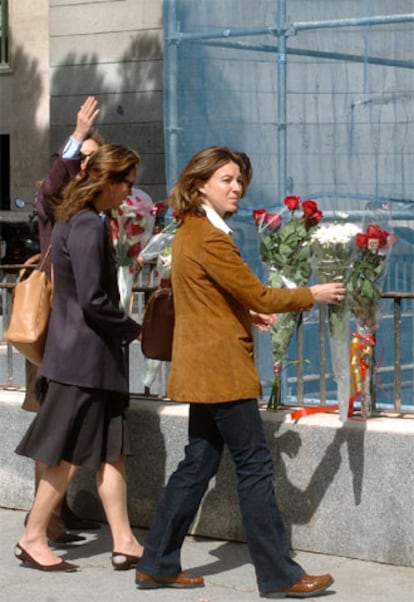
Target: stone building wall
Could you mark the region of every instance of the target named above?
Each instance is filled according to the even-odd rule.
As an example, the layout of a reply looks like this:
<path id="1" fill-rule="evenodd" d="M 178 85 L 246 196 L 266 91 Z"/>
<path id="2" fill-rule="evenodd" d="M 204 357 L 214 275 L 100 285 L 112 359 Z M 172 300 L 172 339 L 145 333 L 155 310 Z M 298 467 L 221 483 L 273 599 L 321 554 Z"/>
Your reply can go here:
<path id="1" fill-rule="evenodd" d="M 9 1 L 10 64 L 0 70 L 0 134 L 10 135 L 10 198 L 12 210 L 14 199 L 19 197 L 29 201 L 34 197 L 37 183 L 47 172 L 52 154 L 72 131 L 78 109 L 83 99 L 91 93 L 99 99 L 101 111 L 97 124 L 106 141 L 125 144 L 134 148 L 141 154 L 142 162 L 139 178 L 139 186 L 147 191 L 155 201 L 165 197 L 162 85 L 162 0 L 35 0 Z"/>
<path id="2" fill-rule="evenodd" d="M 48 0 L 20 0 L 16 2 L 9 2 L 9 64 L 0 70 L 0 134 L 10 136 L 10 202 L 19 197 L 31 201 L 35 188 L 35 183 L 44 173 L 48 165 L 49 142 L 48 138 L 49 116 L 49 49 L 48 28 L 49 6 Z"/>
<path id="3" fill-rule="evenodd" d="M 51 150 L 55 149 L 71 130 L 74 116 L 84 97 L 92 93 L 100 100 L 101 112 L 97 124 L 106 142 L 122 143 L 134 148 L 141 154 L 142 164 L 138 178 L 139 186 L 148 192 L 155 201 L 165 197 L 162 84 L 162 0 L 99 0 L 91 1 L 50 0 L 50 77 L 51 111 Z"/>

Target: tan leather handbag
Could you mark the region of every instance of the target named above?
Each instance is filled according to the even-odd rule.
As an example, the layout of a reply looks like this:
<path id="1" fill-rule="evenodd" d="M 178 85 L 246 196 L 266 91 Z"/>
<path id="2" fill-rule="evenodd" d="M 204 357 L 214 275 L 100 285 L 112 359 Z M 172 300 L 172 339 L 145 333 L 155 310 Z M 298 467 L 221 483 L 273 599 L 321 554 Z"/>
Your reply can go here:
<path id="1" fill-rule="evenodd" d="M 48 326 L 52 303 L 52 285 L 45 273 L 43 268 L 50 254 L 50 247 L 38 267 L 33 269 L 29 276 L 16 284 L 14 291 L 10 321 L 4 336 L 20 352 L 35 365 L 39 365 L 42 361 Z"/>

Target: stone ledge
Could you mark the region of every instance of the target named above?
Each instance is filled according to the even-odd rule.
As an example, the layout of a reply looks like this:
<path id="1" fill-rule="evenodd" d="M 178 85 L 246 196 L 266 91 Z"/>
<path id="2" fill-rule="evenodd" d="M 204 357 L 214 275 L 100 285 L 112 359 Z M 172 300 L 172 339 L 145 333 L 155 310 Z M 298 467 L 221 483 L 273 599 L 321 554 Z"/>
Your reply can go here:
<path id="1" fill-rule="evenodd" d="M 287 411 L 273 413 L 263 411 L 264 426 L 274 460 L 276 493 L 293 547 L 297 549 L 414 567 L 414 507 L 412 503 L 414 476 L 410 460 L 413 452 L 414 418 L 380 417 L 365 422 L 352 420 L 343 425 L 334 414 L 312 415 L 293 424 Z M 188 406 L 157 401 L 131 401 L 130 422 L 136 455 L 128 460 L 128 495 L 131 521 L 135 526 L 148 527 L 163 485 L 182 457 L 186 438 Z M 33 493 L 33 462 L 14 455 L 13 451 L 33 415 L 20 410 L 23 394 L 1 391 L 0 396 L 0 418 L 3 434 L 0 446 L 0 506 L 23 509 L 29 509 Z M 227 452 L 219 471 L 212 483 L 191 529 L 192 534 L 227 540 L 244 540 L 237 500 L 234 471 Z M 86 517 L 103 519 L 103 513 L 96 492 L 93 474 L 81 469 L 70 489 L 70 501 L 77 512 Z"/>

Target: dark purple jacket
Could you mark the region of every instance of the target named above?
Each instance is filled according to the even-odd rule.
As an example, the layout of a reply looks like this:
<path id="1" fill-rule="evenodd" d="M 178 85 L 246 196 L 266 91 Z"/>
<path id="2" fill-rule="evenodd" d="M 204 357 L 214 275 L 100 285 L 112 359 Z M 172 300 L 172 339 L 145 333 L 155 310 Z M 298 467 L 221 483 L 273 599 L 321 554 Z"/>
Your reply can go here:
<path id="1" fill-rule="evenodd" d="M 142 327 L 119 308 L 119 296 L 116 273 L 116 266 L 106 227 L 100 216 L 92 209 L 84 209 L 71 218 L 67 223 L 55 225 L 52 235 L 52 258 L 54 269 L 54 285 L 53 304 L 44 357 L 40 370 L 43 376 L 62 383 L 85 387 L 128 392 L 128 385 L 123 350 L 123 346 L 136 338 Z"/>
<path id="2" fill-rule="evenodd" d="M 38 215 L 39 233 L 41 252 L 43 258 L 50 244 L 52 229 L 55 222 L 54 214 L 55 208 L 59 205 L 62 200 L 62 193 L 63 189 L 70 179 L 79 173 L 80 169 L 80 157 L 69 159 L 63 159 L 61 155 L 62 149 L 60 149 L 54 162 L 48 174 L 42 183 L 36 196 L 35 203 Z M 50 259 L 44 267 L 50 279 L 51 265 Z"/>

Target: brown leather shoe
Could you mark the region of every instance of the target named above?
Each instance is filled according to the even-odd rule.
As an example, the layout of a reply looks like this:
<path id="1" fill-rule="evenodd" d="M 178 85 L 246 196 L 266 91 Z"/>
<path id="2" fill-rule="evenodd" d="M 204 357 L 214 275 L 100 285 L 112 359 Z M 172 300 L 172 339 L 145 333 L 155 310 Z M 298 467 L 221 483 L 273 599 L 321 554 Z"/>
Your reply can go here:
<path id="1" fill-rule="evenodd" d="M 326 590 L 334 581 L 331 575 L 327 574 L 318 576 L 312 576 L 305 574 L 300 580 L 290 587 L 282 590 L 277 590 L 266 592 L 261 592 L 261 597 L 273 599 L 277 599 L 289 597 L 296 598 L 304 598 L 317 596 Z"/>
<path id="2" fill-rule="evenodd" d="M 136 583 L 139 589 L 153 589 L 166 587 L 179 588 L 193 588 L 204 587 L 204 577 L 192 575 L 185 573 L 180 573 L 175 576 L 154 576 L 145 574 L 140 571 L 136 571 Z"/>

